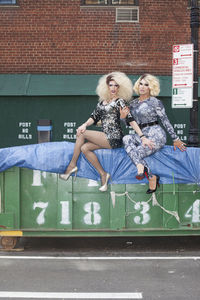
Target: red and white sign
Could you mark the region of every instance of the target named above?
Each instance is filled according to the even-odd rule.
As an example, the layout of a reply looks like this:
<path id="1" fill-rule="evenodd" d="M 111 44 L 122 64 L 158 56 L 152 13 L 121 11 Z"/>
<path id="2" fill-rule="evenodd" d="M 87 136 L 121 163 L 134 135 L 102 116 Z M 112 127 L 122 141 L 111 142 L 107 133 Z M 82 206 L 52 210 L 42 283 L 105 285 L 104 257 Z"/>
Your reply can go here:
<path id="1" fill-rule="evenodd" d="M 173 75 L 172 86 L 173 88 L 186 87 L 193 87 L 193 44 L 185 44 L 181 45 L 174 45 L 173 48 L 173 64 L 172 62 L 173 69 Z"/>

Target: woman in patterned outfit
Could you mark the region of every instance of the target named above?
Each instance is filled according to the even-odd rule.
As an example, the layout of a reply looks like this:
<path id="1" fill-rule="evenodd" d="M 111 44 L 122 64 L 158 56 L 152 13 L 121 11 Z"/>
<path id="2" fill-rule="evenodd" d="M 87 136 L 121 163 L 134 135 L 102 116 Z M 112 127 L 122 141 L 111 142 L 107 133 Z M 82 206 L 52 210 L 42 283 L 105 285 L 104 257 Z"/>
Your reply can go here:
<path id="1" fill-rule="evenodd" d="M 133 100 L 130 104 L 130 111 L 134 118 L 137 123 L 140 127 L 144 136 L 153 141 L 155 147 L 151 148 L 142 145 L 141 140 L 136 134 L 128 135 L 123 138 L 124 147 L 127 153 L 133 162 L 136 166 L 139 174 L 135 177 L 139 180 L 143 179 L 145 174 L 149 180 L 149 188 L 147 191 L 148 194 L 156 191 L 157 185 L 159 185 L 159 176 L 152 174 L 144 158 L 154 153 L 162 148 L 166 143 L 166 134 L 164 130 L 158 123 L 159 118 L 162 124 L 173 140 L 174 149 L 175 151 L 177 146 L 182 152 L 186 149 L 185 144 L 179 139 L 174 130 L 165 112 L 164 106 L 161 101 L 156 98 L 160 91 L 160 87 L 158 79 L 156 77 L 149 74 L 144 74 L 137 80 L 134 86 L 134 90 L 139 96 L 139 98 Z M 124 108 L 121 113 L 121 117 L 124 119 L 129 111 L 128 108 Z"/>
<path id="2" fill-rule="evenodd" d="M 77 138 L 72 159 L 64 174 L 59 175 L 61 179 L 67 180 L 71 174 L 77 172 L 78 169 L 76 165 L 80 153 L 83 152 L 86 157 L 89 161 L 96 169 L 100 175 L 102 186 L 98 189 L 101 191 L 107 191 L 107 185 L 110 175 L 102 167 L 93 151 L 97 149 L 108 148 L 108 149 L 121 147 L 123 145 L 122 141 L 123 135 L 120 123 L 120 106 L 126 106 L 126 102 L 131 99 L 133 92 L 133 88 L 131 80 L 123 73 L 119 72 L 113 72 L 100 78 L 96 91 L 99 97 L 99 102 L 88 120 L 77 129 Z M 142 136 L 142 144 L 145 146 L 152 147 L 152 142 L 143 136 L 142 132 L 135 121 L 130 112 L 127 117 L 129 123 L 134 128 L 139 136 Z M 95 124 L 101 120 L 101 123 L 103 132 L 98 131 L 86 130 L 88 126 Z"/>

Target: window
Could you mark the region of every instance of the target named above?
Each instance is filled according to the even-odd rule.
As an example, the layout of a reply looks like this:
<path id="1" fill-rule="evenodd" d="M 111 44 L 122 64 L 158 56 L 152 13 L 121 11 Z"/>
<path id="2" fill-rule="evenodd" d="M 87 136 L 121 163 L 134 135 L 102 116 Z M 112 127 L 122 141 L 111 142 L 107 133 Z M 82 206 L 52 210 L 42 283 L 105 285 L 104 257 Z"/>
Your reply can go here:
<path id="1" fill-rule="evenodd" d="M 4 4 L 11 5 L 16 4 L 17 0 L 0 0 L 0 5 L 6 5 Z"/>
<path id="2" fill-rule="evenodd" d="M 116 22 L 139 22 L 139 12 L 138 8 L 132 8 L 128 7 L 130 8 L 116 8 Z"/>
<path id="3" fill-rule="evenodd" d="M 110 7 L 108 8 L 114 7 L 116 12 L 115 16 L 116 16 L 115 22 L 139 22 L 139 0 L 81 0 L 81 3 L 82 7 L 99 7 Z"/>
<path id="4" fill-rule="evenodd" d="M 192 4 L 192 0 L 188 0 L 188 7 L 190 8 Z M 199 8 L 200 6 L 200 0 L 197 0 L 197 4 Z"/>
<path id="5" fill-rule="evenodd" d="M 81 0 L 81 5 L 102 5 L 102 6 L 107 5 L 114 6 L 114 5 L 127 6 L 125 5 L 132 6 L 130 5 L 138 6 L 139 4 L 139 0 Z"/>

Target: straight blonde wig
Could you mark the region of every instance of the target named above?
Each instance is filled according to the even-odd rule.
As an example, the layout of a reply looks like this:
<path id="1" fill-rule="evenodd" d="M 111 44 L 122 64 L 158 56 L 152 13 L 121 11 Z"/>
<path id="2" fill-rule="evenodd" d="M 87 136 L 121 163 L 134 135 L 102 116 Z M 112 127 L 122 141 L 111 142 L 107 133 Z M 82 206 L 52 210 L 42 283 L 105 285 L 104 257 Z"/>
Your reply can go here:
<path id="1" fill-rule="evenodd" d="M 99 101 L 108 100 L 110 99 L 109 86 L 108 88 L 107 78 L 111 78 L 110 79 L 109 81 L 114 80 L 119 86 L 118 92 L 117 96 L 127 101 L 129 101 L 132 99 L 133 91 L 133 85 L 131 81 L 126 74 L 125 74 L 121 72 L 112 72 L 101 77 L 99 80 L 96 90 L 96 92 L 99 97 Z"/>
<path id="2" fill-rule="evenodd" d="M 160 84 L 158 78 L 150 74 L 145 74 L 141 76 L 140 76 L 138 80 L 135 83 L 133 88 L 137 95 L 139 95 L 139 85 L 141 80 L 143 79 L 149 84 L 150 96 L 155 96 L 155 97 L 159 95 L 160 91 Z"/>

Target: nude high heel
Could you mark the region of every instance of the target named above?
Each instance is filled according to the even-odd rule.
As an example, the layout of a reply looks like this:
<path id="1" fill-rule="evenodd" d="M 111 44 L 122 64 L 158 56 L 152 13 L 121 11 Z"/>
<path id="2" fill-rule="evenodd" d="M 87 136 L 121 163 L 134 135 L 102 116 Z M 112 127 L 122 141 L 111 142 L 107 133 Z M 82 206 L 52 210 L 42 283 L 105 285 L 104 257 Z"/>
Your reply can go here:
<path id="1" fill-rule="evenodd" d="M 59 177 L 61 179 L 67 181 L 72 174 L 75 173 L 75 179 L 77 174 L 78 169 L 76 165 L 72 170 L 67 173 L 63 174 L 60 174 Z"/>
<path id="2" fill-rule="evenodd" d="M 154 190 L 153 190 L 149 188 L 146 192 L 146 194 L 151 194 L 155 192 L 156 192 L 158 186 L 159 187 L 160 186 L 159 182 L 160 178 L 158 175 L 154 175 L 156 176 L 156 186 Z"/>
<path id="3" fill-rule="evenodd" d="M 104 184 L 105 185 L 103 185 L 99 188 L 99 192 L 100 191 L 102 192 L 107 191 L 107 187 L 109 186 L 107 186 L 110 176 L 110 175 L 108 172 L 106 175 L 106 180 Z"/>

